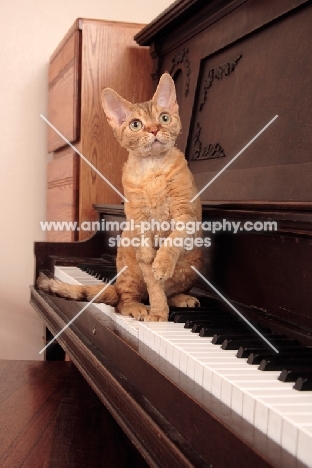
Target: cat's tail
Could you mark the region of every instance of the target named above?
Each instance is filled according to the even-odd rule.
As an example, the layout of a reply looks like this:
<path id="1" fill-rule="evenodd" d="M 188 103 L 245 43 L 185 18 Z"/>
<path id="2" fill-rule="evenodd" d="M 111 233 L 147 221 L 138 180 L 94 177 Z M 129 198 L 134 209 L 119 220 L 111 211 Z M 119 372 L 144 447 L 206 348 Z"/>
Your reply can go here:
<path id="1" fill-rule="evenodd" d="M 82 285 L 71 285 L 55 279 L 44 277 L 39 277 L 37 281 L 37 285 L 39 289 L 45 292 L 59 297 L 79 301 L 91 301 L 105 286 L 105 284 L 84 286 Z M 104 303 L 108 305 L 115 306 L 119 303 L 119 298 L 115 285 L 108 285 L 98 297 L 93 301 L 97 303 Z"/>

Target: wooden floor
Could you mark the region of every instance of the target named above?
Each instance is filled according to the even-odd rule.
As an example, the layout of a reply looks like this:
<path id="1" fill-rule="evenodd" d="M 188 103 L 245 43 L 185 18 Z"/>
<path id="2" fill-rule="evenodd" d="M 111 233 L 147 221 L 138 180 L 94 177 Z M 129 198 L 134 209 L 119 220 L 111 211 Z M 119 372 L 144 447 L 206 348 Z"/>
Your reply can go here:
<path id="1" fill-rule="evenodd" d="M 127 467 L 145 468 L 147 465 L 89 386 L 71 362 L 0 361 L 0 468 L 44 468 L 68 468 Z"/>

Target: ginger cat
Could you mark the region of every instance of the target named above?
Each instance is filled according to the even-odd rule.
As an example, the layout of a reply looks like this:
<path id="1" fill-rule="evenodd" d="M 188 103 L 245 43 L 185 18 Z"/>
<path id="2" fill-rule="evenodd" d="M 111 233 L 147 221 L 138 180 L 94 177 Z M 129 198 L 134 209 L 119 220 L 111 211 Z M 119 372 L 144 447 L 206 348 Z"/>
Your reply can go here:
<path id="1" fill-rule="evenodd" d="M 143 240 L 127 247 L 119 245 L 117 255 L 117 273 L 126 265 L 126 270 L 118 277 L 115 285 L 109 285 L 96 300 L 116 307 L 121 314 L 130 315 L 139 320 L 152 321 L 167 321 L 169 306 L 197 306 L 200 302 L 195 298 L 186 294 L 191 288 L 197 276 L 191 266 L 201 269 L 202 260 L 202 243 L 193 241 L 201 235 L 201 205 L 198 197 L 194 202 L 189 202 L 197 193 L 197 189 L 183 153 L 174 146 L 181 129 L 174 82 L 169 74 L 165 73 L 161 77 L 156 91 L 151 101 L 138 104 L 131 104 L 109 88 L 103 89 L 102 100 L 104 111 L 117 139 L 129 151 L 129 157 L 123 168 L 122 181 L 126 198 L 125 209 L 127 221 L 134 220 L 135 230 L 123 230 L 122 237 Z M 104 286 L 80 286 L 68 285 L 57 280 L 38 278 L 38 287 L 46 292 L 70 299 L 79 300 L 91 300 Z M 153 221 L 162 223 L 160 230 L 152 229 L 142 234 L 141 224 Z M 196 223 L 197 229 L 190 235 L 185 227 L 189 223 Z M 166 239 L 159 247 L 159 237 Z M 143 303 L 149 298 L 150 308 Z M 187 243 L 191 240 L 193 244 L 191 249 Z"/>

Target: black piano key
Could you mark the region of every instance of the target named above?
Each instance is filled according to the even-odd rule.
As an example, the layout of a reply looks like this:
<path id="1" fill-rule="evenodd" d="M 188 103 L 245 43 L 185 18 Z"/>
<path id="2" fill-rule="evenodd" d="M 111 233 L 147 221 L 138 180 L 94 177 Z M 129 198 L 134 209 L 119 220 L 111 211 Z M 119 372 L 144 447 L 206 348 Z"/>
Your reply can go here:
<path id="1" fill-rule="evenodd" d="M 254 346 L 261 345 L 261 339 L 256 337 L 252 338 L 250 337 L 246 337 L 242 339 L 225 339 L 220 347 L 224 350 L 237 350 L 242 346 L 246 346 L 244 347 L 250 346 Z"/>
<path id="2" fill-rule="evenodd" d="M 175 318 L 178 314 L 182 318 L 183 315 L 185 317 L 185 321 L 200 317 L 200 318 L 204 319 L 208 317 L 216 316 L 220 315 L 219 314 L 224 316 L 224 313 L 216 309 L 204 308 L 200 307 L 200 308 L 181 307 L 179 308 L 170 308 L 169 316 L 168 320 L 173 322 Z"/>
<path id="3" fill-rule="evenodd" d="M 233 336 L 233 330 L 232 328 L 227 330 L 226 328 L 216 328 L 214 329 L 208 330 L 210 329 L 202 330 L 201 329 L 200 336 L 212 336 L 212 344 L 218 345 L 222 345 L 225 340 L 226 340 L 228 336 Z M 234 336 L 240 336 L 242 340 L 243 339 L 247 339 L 249 335 L 243 334 L 246 331 L 237 329 L 237 335 Z M 216 332 L 213 334 L 211 333 Z"/>
<path id="4" fill-rule="evenodd" d="M 229 338 L 240 337 L 241 339 L 245 339 L 248 338 L 248 335 L 244 334 L 243 336 L 241 333 L 233 334 L 233 332 L 231 329 L 227 332 L 226 330 L 220 330 L 219 333 L 217 331 L 213 337 L 212 342 L 212 343 L 216 345 L 221 345 L 225 340 Z M 200 336 L 204 336 L 206 335 L 201 335 L 202 331 L 200 334 Z"/>
<path id="5" fill-rule="evenodd" d="M 299 346 L 293 346 L 295 347 L 290 347 L 281 350 L 279 354 L 280 358 L 282 357 L 295 358 L 299 356 L 302 358 L 312 357 L 312 352 L 311 348 L 306 348 Z M 259 350 L 261 351 L 251 353 L 248 358 L 248 364 L 260 364 L 263 359 L 266 359 L 273 355 L 276 356 L 276 353 L 272 350 L 274 354 L 265 350 Z"/>
<path id="6" fill-rule="evenodd" d="M 211 307 L 215 307 L 219 308 L 223 307 L 223 304 L 218 300 L 213 298 L 205 297 L 199 297 L 200 305 L 200 307 L 207 308 Z"/>
<path id="7" fill-rule="evenodd" d="M 208 336 L 207 333 L 208 329 L 219 330 L 225 329 L 228 330 L 238 329 L 242 331 L 244 331 L 242 327 L 240 328 L 233 325 L 235 324 L 227 323 L 219 323 L 221 322 L 210 323 L 196 322 L 196 320 L 192 328 L 192 333 L 200 333 L 201 329 L 204 328 L 206 329 L 205 335 Z M 215 333 L 211 334 L 211 331 L 209 336 L 213 336 Z"/>
<path id="8" fill-rule="evenodd" d="M 206 313 L 200 313 L 193 311 L 195 312 L 190 312 L 187 314 L 176 314 L 173 321 L 176 323 L 185 323 L 187 319 L 188 320 L 193 319 L 191 318 L 198 319 L 203 319 L 203 320 L 207 317 Z"/>
<path id="9" fill-rule="evenodd" d="M 267 352 L 259 354 L 260 353 L 251 353 L 248 358 L 247 361 L 247 363 L 253 365 L 260 364 L 264 359 L 268 359 L 276 355 L 276 351 L 275 353 L 273 349 L 271 354 Z"/>
<path id="10" fill-rule="evenodd" d="M 87 263 L 89 264 L 79 264 L 78 267 L 79 268 L 83 271 L 91 275 L 92 276 L 97 277 L 102 274 L 106 276 L 109 275 L 112 277 L 116 275 L 116 267 L 114 266 L 97 264 L 93 264 Z"/>
<path id="11" fill-rule="evenodd" d="M 221 330 L 220 334 L 216 334 L 213 338 L 212 343 L 222 345 L 225 340 L 241 340 L 241 344 L 236 348 L 232 349 L 238 349 L 242 346 L 245 347 L 249 346 L 260 348 L 262 347 L 266 349 L 268 345 L 262 340 L 258 342 L 256 341 L 252 341 L 252 344 L 246 342 L 246 340 L 260 340 L 260 338 L 250 334 L 249 331 L 250 330 L 248 327 L 247 331 L 242 332 L 238 331 L 239 332 L 226 333 Z M 275 335 L 269 335 L 272 336 L 277 336 Z M 264 334 L 267 336 L 267 333 Z M 236 346 L 239 343 L 237 342 Z"/>
<path id="12" fill-rule="evenodd" d="M 249 347 L 241 346 L 238 350 L 237 355 L 235 355 L 239 358 L 248 358 L 252 353 L 258 355 L 262 352 L 265 357 L 269 356 L 277 354 L 276 353 L 273 349 L 262 347 Z"/>
<path id="13" fill-rule="evenodd" d="M 308 378 L 312 378 L 312 370 L 308 368 L 308 371 L 303 370 L 305 369 L 295 370 L 283 369 L 280 375 L 279 374 L 278 380 L 282 381 L 283 382 L 295 382 L 298 378 L 303 377 Z"/>
<path id="14" fill-rule="evenodd" d="M 86 269 L 86 272 L 94 276 L 105 274 L 106 275 L 113 272 L 114 270 L 110 268 L 106 267 L 100 268 L 95 268 L 89 267 L 91 268 Z"/>
<path id="15" fill-rule="evenodd" d="M 293 388 L 299 391 L 312 391 L 312 377 L 299 377 L 296 381 L 294 386 Z"/>
<path id="16" fill-rule="evenodd" d="M 266 347 L 268 346 L 266 342 L 259 336 L 252 337 L 248 336 L 245 340 L 241 340 L 235 336 L 233 339 L 229 339 L 225 340 L 222 344 L 222 349 L 229 350 L 238 350 L 240 346 L 261 346 L 262 344 Z M 287 339 L 283 337 L 276 335 L 265 335 L 266 339 L 275 347 L 280 351 L 280 350 L 289 346 L 293 346 L 298 342 L 295 340 Z"/>
<path id="17" fill-rule="evenodd" d="M 204 327 L 206 326 L 202 327 L 199 333 L 199 336 L 202 337 L 212 337 L 212 343 L 215 344 L 217 343 L 213 343 L 213 338 L 216 334 L 217 335 L 219 336 L 221 333 L 224 337 L 224 333 L 226 336 L 228 335 L 232 333 L 233 333 L 233 329 L 231 328 L 216 326 L 218 327 Z"/>
<path id="18" fill-rule="evenodd" d="M 198 319 L 190 319 L 186 320 L 184 327 L 184 328 L 191 329 L 193 326 L 194 325 L 197 323 L 198 323 Z"/>
<path id="19" fill-rule="evenodd" d="M 81 263 L 77 265 L 78 267 L 79 268 L 83 271 L 85 271 L 86 267 L 87 269 L 87 264 Z"/>
<path id="20" fill-rule="evenodd" d="M 80 263 L 79 265 L 78 263 L 78 268 L 83 269 L 92 269 L 100 271 L 100 270 L 109 269 L 115 268 L 116 270 L 116 265 L 112 265 L 100 263 Z"/>
<path id="21" fill-rule="evenodd" d="M 191 317 L 191 318 L 185 321 L 184 329 L 185 328 L 192 328 L 195 324 L 200 325 L 207 326 L 212 325 L 218 325 L 222 326 L 226 324 L 236 323 L 238 320 L 234 318 L 225 317 L 221 316 L 213 316 L 209 317 L 205 316 L 204 318 L 196 318 Z"/>
<path id="22" fill-rule="evenodd" d="M 95 278 L 104 282 L 105 283 L 109 282 L 114 276 L 116 276 L 117 271 L 116 270 L 116 266 L 108 264 L 102 265 L 104 264 L 98 263 L 80 263 L 78 266 L 81 270 L 89 274 Z"/>
<path id="23" fill-rule="evenodd" d="M 207 318 L 201 319 L 199 318 L 192 321 L 193 322 L 192 329 L 195 325 L 201 328 L 202 327 L 212 327 L 216 328 L 217 327 L 231 329 L 229 328 L 233 328 L 233 332 L 239 328 L 242 329 L 245 325 L 240 321 L 234 317 L 232 318 L 227 318 L 225 319 L 221 317 L 210 317 L 212 318 Z M 187 328 L 187 326 L 184 327 Z M 191 322 L 190 320 L 189 323 Z"/>
<path id="24" fill-rule="evenodd" d="M 259 366 L 259 370 L 266 371 L 273 371 L 286 369 L 291 370 L 300 370 L 300 368 L 307 366 L 312 369 L 312 358 L 290 358 L 284 357 L 279 358 L 277 354 L 275 357 L 264 359 L 261 362 Z"/>

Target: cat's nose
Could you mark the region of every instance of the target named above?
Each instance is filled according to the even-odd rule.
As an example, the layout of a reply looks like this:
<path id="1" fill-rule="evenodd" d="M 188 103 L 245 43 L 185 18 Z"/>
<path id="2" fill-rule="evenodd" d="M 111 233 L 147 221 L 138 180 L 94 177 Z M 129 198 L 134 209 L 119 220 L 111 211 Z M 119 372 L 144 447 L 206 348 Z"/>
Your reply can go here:
<path id="1" fill-rule="evenodd" d="M 149 132 L 153 134 L 155 137 L 157 134 L 159 129 L 157 128 L 159 127 L 154 126 L 156 127 L 151 127 L 149 130 Z"/>

